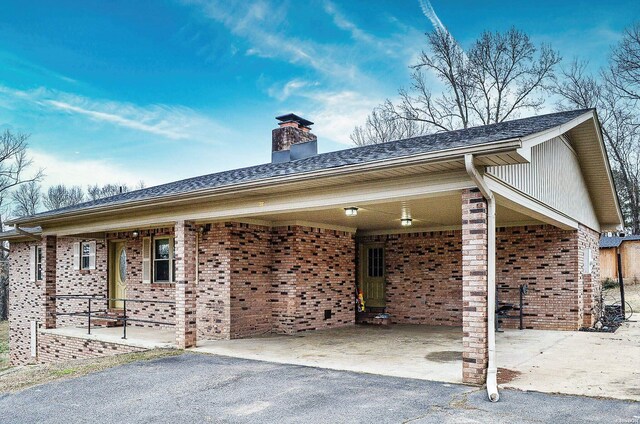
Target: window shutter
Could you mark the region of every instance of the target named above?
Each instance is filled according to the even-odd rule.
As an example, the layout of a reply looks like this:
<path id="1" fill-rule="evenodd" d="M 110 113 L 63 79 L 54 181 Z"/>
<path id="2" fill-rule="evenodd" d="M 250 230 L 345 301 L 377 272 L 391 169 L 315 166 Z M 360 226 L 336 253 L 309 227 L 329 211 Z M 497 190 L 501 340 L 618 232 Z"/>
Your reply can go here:
<path id="1" fill-rule="evenodd" d="M 73 269 L 75 270 L 79 270 L 80 268 L 81 257 L 80 246 L 80 242 L 74 242 L 73 245 Z"/>
<path id="2" fill-rule="evenodd" d="M 35 282 L 36 280 L 36 274 L 37 260 L 36 255 L 37 253 L 36 246 L 32 245 L 31 247 L 30 245 L 29 262 L 29 281 L 31 282 Z"/>
<path id="3" fill-rule="evenodd" d="M 591 249 L 588 248 L 583 250 L 583 274 L 588 275 L 586 274 L 591 274 L 592 268 L 592 254 Z"/>
<path id="4" fill-rule="evenodd" d="M 91 270 L 95 270 L 96 266 L 96 241 L 93 241 L 89 243 L 90 248 L 89 259 L 89 269 Z"/>
<path id="5" fill-rule="evenodd" d="M 151 237 L 145 237 L 142 241 L 142 275 L 143 283 L 151 283 Z"/>

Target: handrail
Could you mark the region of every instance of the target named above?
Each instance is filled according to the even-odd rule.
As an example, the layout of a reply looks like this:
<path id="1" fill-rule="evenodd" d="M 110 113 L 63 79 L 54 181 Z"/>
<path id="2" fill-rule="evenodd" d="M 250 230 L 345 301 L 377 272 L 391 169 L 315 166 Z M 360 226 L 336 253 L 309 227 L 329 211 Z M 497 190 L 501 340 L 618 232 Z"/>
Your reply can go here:
<path id="1" fill-rule="evenodd" d="M 56 316 L 87 316 L 87 332 L 91 335 L 91 319 L 94 318 L 123 322 L 123 339 L 127 339 L 127 322 L 137 322 L 153 324 L 174 326 L 177 324 L 164 321 L 158 321 L 127 317 L 127 302 L 138 303 L 165 304 L 171 304 L 176 305 L 175 301 L 158 300 L 150 299 L 108 298 L 106 295 L 54 295 L 49 298 L 53 300 L 60 299 L 69 299 L 88 300 L 88 310 L 80 312 L 61 313 L 55 312 Z M 109 301 L 116 301 L 123 302 L 123 311 L 124 315 L 121 317 L 116 317 L 105 315 L 97 315 L 97 313 L 106 313 L 106 310 L 97 310 L 92 311 L 92 300 L 111 302 Z"/>

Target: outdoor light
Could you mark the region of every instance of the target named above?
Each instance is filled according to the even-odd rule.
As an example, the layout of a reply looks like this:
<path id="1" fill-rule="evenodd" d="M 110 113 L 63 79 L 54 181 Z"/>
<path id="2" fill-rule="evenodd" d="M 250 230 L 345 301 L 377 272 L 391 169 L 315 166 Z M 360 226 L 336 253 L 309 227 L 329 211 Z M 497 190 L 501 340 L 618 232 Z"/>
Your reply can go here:
<path id="1" fill-rule="evenodd" d="M 412 218 L 401 218 L 401 225 L 405 227 L 411 226 L 412 224 Z"/>
<path id="2" fill-rule="evenodd" d="M 357 216 L 358 212 L 358 208 L 356 207 L 347 207 L 349 208 L 344 208 L 345 214 L 345 215 L 350 217 Z"/>
<path id="3" fill-rule="evenodd" d="M 137 231 L 133 231 L 132 234 L 133 237 L 136 238 L 139 236 L 139 232 Z"/>

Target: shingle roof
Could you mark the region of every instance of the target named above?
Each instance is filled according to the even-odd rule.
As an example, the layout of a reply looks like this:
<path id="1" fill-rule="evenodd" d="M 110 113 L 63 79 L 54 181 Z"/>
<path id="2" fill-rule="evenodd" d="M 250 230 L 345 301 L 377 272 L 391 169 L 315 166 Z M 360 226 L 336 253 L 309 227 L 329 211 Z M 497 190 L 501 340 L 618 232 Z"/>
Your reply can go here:
<path id="1" fill-rule="evenodd" d="M 623 242 L 630 241 L 640 241 L 640 235 L 631 235 L 624 237 L 615 236 L 609 237 L 605 236 L 600 239 L 599 246 L 601 248 L 616 248 L 620 246 Z"/>
<path id="2" fill-rule="evenodd" d="M 522 137 L 561 125 L 591 110 L 583 109 L 542 115 L 460 130 L 438 133 L 379 144 L 353 148 L 321 154 L 306 158 L 282 163 L 270 163 L 195 177 L 113 196 L 68 207 L 37 214 L 30 218 L 51 217 L 62 213 L 78 211 L 101 206 L 120 205 L 135 201 L 146 200 L 235 184 L 256 181 L 263 179 L 366 163 L 374 161 L 399 158 L 457 148 L 467 147 Z"/>

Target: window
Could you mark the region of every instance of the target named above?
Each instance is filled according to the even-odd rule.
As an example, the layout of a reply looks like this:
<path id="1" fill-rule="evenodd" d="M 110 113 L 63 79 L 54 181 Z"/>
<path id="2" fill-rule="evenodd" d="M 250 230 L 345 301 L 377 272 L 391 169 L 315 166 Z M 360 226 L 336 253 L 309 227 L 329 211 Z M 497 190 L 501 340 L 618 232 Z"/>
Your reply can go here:
<path id="1" fill-rule="evenodd" d="M 88 243 L 83 242 L 82 244 L 81 242 L 81 269 L 89 269 L 90 267 L 91 249 L 91 245 Z"/>
<path id="2" fill-rule="evenodd" d="M 174 246 L 172 238 L 155 238 L 153 246 L 153 282 L 173 282 L 174 280 L 175 263 L 174 256 Z"/>
<path id="3" fill-rule="evenodd" d="M 367 271 L 368 277 L 372 277 L 374 278 L 379 277 L 383 277 L 384 273 L 383 248 L 379 247 L 380 248 L 369 248 L 368 251 Z"/>
<path id="4" fill-rule="evenodd" d="M 42 248 L 40 247 L 36 247 L 35 256 L 35 264 L 36 280 L 40 282 L 43 278 L 42 261 Z"/>
<path id="5" fill-rule="evenodd" d="M 82 242 L 74 242 L 73 247 L 74 270 L 94 270 L 96 267 L 96 241 L 84 241 Z"/>

